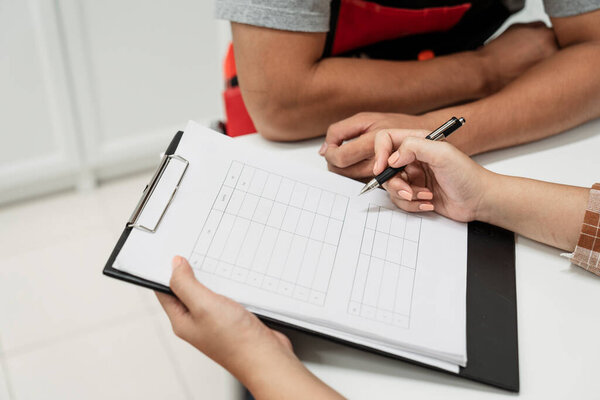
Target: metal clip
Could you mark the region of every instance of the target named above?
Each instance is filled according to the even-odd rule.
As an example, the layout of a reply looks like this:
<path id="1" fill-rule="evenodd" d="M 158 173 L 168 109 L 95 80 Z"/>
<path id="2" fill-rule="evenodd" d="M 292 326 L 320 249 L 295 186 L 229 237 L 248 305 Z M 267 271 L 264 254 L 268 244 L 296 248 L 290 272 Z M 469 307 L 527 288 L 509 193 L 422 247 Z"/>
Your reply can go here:
<path id="1" fill-rule="evenodd" d="M 149 233 L 155 233 L 159 226 L 168 208 L 172 202 L 177 191 L 185 175 L 189 165 L 188 161 L 182 157 L 177 155 L 163 155 L 160 163 L 149 183 L 145 188 L 142 196 L 140 199 L 127 223 L 127 227 L 132 228 L 136 228 Z M 148 227 L 137 223 L 139 218 L 152 195 L 171 160 L 176 160 L 185 163 L 185 166 L 181 175 L 167 203 L 154 227 Z"/>

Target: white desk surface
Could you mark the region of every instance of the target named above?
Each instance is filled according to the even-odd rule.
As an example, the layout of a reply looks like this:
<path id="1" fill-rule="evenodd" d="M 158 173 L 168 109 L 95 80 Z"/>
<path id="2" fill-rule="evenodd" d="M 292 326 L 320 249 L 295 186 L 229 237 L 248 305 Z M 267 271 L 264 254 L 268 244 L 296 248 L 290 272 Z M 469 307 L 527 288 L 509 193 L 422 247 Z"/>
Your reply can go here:
<path id="1" fill-rule="evenodd" d="M 600 278 L 578 267 L 572 266 L 567 259 L 559 256 L 561 251 L 519 236 L 516 240 L 516 266 L 519 348 L 521 391 L 519 397 L 526 399 L 600 399 Z M 285 331 L 291 338 L 296 352 L 303 361 L 317 376 L 349 398 L 356 399 L 402 398 L 409 399 L 490 399 L 512 397 L 517 395 L 461 378 L 378 356 L 300 333 Z M 565 133 L 534 143 L 477 156 L 476 161 L 496 172 L 562 183 L 589 187 L 595 182 L 600 182 L 600 120 L 596 120 Z M 292 158 L 326 169 L 325 161 L 317 154 L 322 139 L 296 143 L 271 143 L 256 135 L 248 135 L 237 140 L 285 152 Z"/>

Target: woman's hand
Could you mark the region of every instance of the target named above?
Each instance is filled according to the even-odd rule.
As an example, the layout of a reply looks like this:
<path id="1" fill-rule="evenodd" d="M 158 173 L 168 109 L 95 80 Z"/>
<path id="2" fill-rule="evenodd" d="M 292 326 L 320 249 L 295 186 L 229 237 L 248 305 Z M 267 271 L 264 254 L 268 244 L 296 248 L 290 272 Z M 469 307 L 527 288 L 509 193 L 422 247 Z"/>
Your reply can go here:
<path id="1" fill-rule="evenodd" d="M 374 144 L 376 133 L 383 129 L 398 127 L 406 127 L 424 129 L 435 129 L 437 124 L 421 116 L 416 116 L 403 114 L 363 112 L 333 124 L 328 128 L 324 142 L 318 153 L 326 159 L 330 171 L 355 179 L 370 179 L 372 174 L 374 158 Z M 423 131 L 423 137 L 430 132 Z"/>
<path id="2" fill-rule="evenodd" d="M 226 297 L 213 292 L 197 280 L 189 264 L 184 258 L 178 256 L 173 259 L 170 286 L 176 297 L 156 292 L 158 299 L 168 316 L 176 335 L 191 344 L 233 374 L 251 391 L 256 398 L 304 398 L 316 395 L 333 397 L 337 394 L 311 374 L 302 364 L 293 353 L 290 341 L 281 333 L 270 329 L 241 305 Z"/>
<path id="3" fill-rule="evenodd" d="M 478 219 L 482 212 L 484 196 L 486 189 L 494 174 L 486 170 L 450 144 L 446 142 L 437 142 L 424 139 L 425 131 L 397 129 L 378 131 L 375 140 L 375 161 L 373 172 L 376 176 L 388 166 L 399 167 L 406 165 L 405 170 L 388 181 L 383 185 L 390 195 L 391 200 L 401 209 L 412 212 L 433 211 L 455 220 L 465 222 Z"/>

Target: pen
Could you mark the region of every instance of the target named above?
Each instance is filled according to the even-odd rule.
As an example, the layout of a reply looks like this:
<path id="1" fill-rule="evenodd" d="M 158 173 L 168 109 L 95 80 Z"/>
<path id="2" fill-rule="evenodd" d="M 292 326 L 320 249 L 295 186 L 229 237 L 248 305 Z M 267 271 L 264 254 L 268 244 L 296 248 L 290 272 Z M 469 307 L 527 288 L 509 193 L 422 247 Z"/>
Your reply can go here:
<path id="1" fill-rule="evenodd" d="M 460 118 L 452 117 L 451 119 L 425 137 L 426 139 L 435 141 L 444 139 L 459 128 L 466 122 L 464 118 Z M 361 195 L 381 186 L 388 180 L 403 170 L 404 170 L 405 166 L 394 168 L 388 166 L 385 170 L 370 181 L 363 187 L 359 195 Z"/>

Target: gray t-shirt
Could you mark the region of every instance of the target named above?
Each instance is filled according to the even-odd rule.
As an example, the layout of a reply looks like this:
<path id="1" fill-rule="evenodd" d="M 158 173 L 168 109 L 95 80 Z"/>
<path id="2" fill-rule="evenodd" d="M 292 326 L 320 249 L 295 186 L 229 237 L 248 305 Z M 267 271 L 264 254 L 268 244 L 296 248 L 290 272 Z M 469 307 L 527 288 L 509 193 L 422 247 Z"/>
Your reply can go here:
<path id="1" fill-rule="evenodd" d="M 329 28 L 330 6 L 331 0 L 216 0 L 216 18 L 252 25 L 290 31 L 315 32 L 327 32 Z M 547 14 L 551 17 L 563 17 L 572 16 L 595 10 L 600 8 L 600 0 L 544 0 L 544 6 Z"/>

